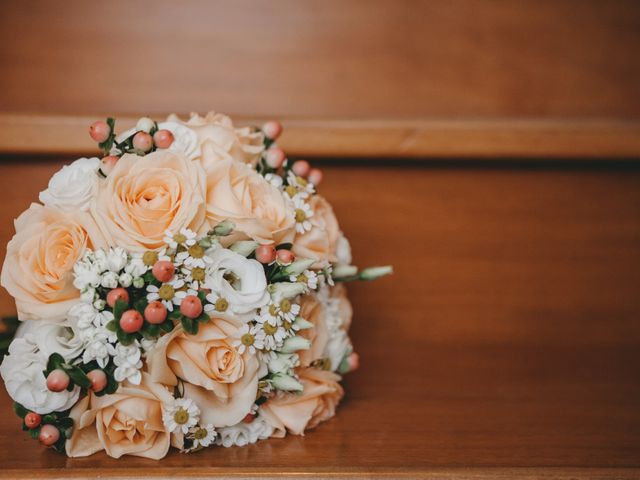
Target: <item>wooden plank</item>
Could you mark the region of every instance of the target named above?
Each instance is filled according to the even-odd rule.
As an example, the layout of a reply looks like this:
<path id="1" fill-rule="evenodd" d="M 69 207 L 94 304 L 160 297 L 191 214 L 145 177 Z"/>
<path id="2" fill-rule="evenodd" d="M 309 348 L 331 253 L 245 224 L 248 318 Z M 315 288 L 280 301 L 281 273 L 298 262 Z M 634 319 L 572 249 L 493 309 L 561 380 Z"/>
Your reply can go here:
<path id="1" fill-rule="evenodd" d="M 380 163 L 370 166 L 326 164 L 321 192 L 330 199 L 353 246 L 355 262 L 360 265 L 393 263 L 397 271 L 392 278 L 349 288 L 356 313 L 351 333 L 362 360 L 362 368 L 345 379 L 347 395 L 335 418 L 304 436 L 264 442 L 245 448 L 217 449 L 187 456 L 174 453 L 160 463 L 133 458 L 114 460 L 100 454 L 86 459 L 69 459 L 42 449 L 22 433 L 4 392 L 0 396 L 0 476 L 31 478 L 135 477 L 228 476 L 235 477 L 357 477 L 478 479 L 499 478 L 637 478 L 640 473 L 640 365 L 637 361 L 640 338 L 640 170 L 633 165 L 524 168 L 507 166 L 489 167 Z M 0 244 L 11 236 L 10 220 L 30 203 L 62 161 L 1 162 Z M 0 315 L 12 312 L 12 300 L 2 291 Z"/>
<path id="2" fill-rule="evenodd" d="M 279 143 L 291 156 L 367 158 L 374 158 L 489 159 L 501 158 L 506 160 L 527 158 L 550 159 L 624 159 L 637 160 L 640 156 L 640 121 L 592 120 L 555 121 L 551 120 L 479 120 L 473 121 L 415 120 L 337 120 L 283 118 L 285 131 Z M 95 155 L 98 149 L 87 133 L 88 125 L 98 117 L 0 114 L 0 154 L 59 154 Z M 250 117 L 234 118 L 236 125 L 261 125 L 266 118 Z M 134 125 L 137 117 L 118 117 L 119 132 Z M 167 115 L 159 115 L 155 118 L 162 119 Z"/>

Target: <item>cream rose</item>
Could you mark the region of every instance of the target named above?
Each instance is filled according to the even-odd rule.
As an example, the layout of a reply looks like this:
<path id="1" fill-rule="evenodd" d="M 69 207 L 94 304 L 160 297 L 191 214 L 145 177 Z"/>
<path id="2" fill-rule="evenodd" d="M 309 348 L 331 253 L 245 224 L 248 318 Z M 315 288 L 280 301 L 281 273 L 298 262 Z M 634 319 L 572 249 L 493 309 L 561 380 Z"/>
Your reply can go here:
<path id="1" fill-rule="evenodd" d="M 0 284 L 15 298 L 18 316 L 21 320 L 42 319 L 53 321 L 63 320 L 70 307 L 78 301 L 80 293 L 73 285 L 73 266 L 86 250 L 104 246 L 104 240 L 98 228 L 87 213 L 79 211 L 69 215 L 57 209 L 32 204 L 29 209 L 22 213 L 15 222 L 16 233 L 7 246 L 7 252 L 2 271 Z"/>
<path id="2" fill-rule="evenodd" d="M 111 457 L 118 458 L 124 455 L 138 456 L 157 460 L 162 458 L 167 454 L 170 444 L 170 435 L 165 428 L 162 417 L 162 405 L 172 403 L 173 397 L 165 387 L 151 382 L 147 374 L 143 374 L 142 384 L 135 386 L 124 382 L 115 394 L 98 397 L 91 393 L 80 401 L 70 412 L 70 416 L 74 421 L 74 431 L 72 436 L 66 443 L 66 450 L 69 457 L 84 457 L 103 450 Z"/>
<path id="3" fill-rule="evenodd" d="M 203 225 L 205 214 L 204 200 L 205 196 L 205 173 L 197 162 L 192 162 L 179 153 L 161 150 L 142 157 L 130 153 L 122 156 L 103 184 L 91 208 L 92 213 L 110 245 L 117 245 L 135 252 L 161 248 L 166 230 L 177 232 L 185 226 L 197 232 Z"/>
<path id="4" fill-rule="evenodd" d="M 219 113 L 209 112 L 203 117 L 192 112 L 190 119 L 185 122 L 175 115 L 170 115 L 166 122 L 170 124 L 181 124 L 187 126 L 195 132 L 202 150 L 210 152 L 203 160 L 205 167 L 208 163 L 228 158 L 255 166 L 259 160 L 264 148 L 264 137 L 261 131 L 254 131 L 248 127 L 236 129 L 228 116 Z"/>
<path id="5" fill-rule="evenodd" d="M 227 243 L 242 238 L 250 238 L 261 243 L 283 243 L 292 241 L 295 233 L 295 222 L 293 208 L 280 191 L 249 166 L 227 159 L 214 163 L 207 171 L 207 217 L 210 224 L 214 225 L 226 219 L 231 220 L 236 226 L 236 232 L 240 232 L 244 235 L 233 235 L 224 238 Z"/>
<path id="6" fill-rule="evenodd" d="M 98 172 L 100 165 L 100 160 L 97 158 L 80 158 L 69 165 L 65 165 L 61 170 L 55 173 L 48 183 L 48 188 L 40 193 L 39 198 L 42 203 L 47 206 L 60 208 L 62 211 L 88 210 L 92 199 L 97 190 L 99 181 Z"/>
<path id="7" fill-rule="evenodd" d="M 315 266 L 325 262 L 335 262 L 338 260 L 336 253 L 339 238 L 341 234 L 337 219 L 329 202 L 320 195 L 314 195 L 310 200 L 310 204 L 313 210 L 313 216 L 309 218 L 312 227 L 310 231 L 295 236 L 292 250 L 298 257 L 314 259 L 318 262 Z"/>
<path id="8" fill-rule="evenodd" d="M 303 368 L 298 371 L 300 380 L 304 387 L 302 394 L 281 394 L 270 399 L 261 406 L 261 414 L 267 423 L 274 427 L 274 437 L 284 437 L 287 429 L 292 434 L 302 435 L 306 429 L 312 428 L 335 415 L 335 409 L 344 393 L 339 383 L 341 377 L 332 372 L 310 368 Z"/>
<path id="9" fill-rule="evenodd" d="M 208 323 L 200 325 L 198 335 L 187 335 L 179 325 L 170 333 L 160 338 L 155 348 L 148 353 L 147 362 L 149 372 L 153 381 L 170 386 L 176 386 L 179 378 L 184 381 L 185 397 L 190 398 L 201 408 L 201 423 L 222 427 L 233 425 L 242 420 L 250 410 L 256 398 L 258 379 L 258 359 L 247 350 L 241 355 L 232 344 L 238 336 L 241 322 L 229 319 L 215 318 Z"/>

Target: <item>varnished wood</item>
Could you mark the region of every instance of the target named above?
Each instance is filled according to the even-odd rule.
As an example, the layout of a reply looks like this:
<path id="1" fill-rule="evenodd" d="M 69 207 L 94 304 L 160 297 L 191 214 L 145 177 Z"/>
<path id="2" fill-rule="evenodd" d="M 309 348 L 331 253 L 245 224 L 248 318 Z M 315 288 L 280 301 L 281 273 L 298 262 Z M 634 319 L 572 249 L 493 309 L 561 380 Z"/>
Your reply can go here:
<path id="1" fill-rule="evenodd" d="M 362 358 L 362 369 L 345 377 L 346 397 L 335 418 L 304 436 L 267 441 L 245 448 L 215 449 L 188 456 L 173 453 L 161 463 L 132 458 L 113 460 L 101 454 L 85 459 L 69 459 L 41 448 L 22 433 L 4 391 L 0 396 L 0 476 L 17 477 L 157 476 L 165 478 L 189 475 L 202 478 L 218 475 L 241 477 L 323 476 L 327 478 L 379 476 L 464 479 L 510 478 L 638 478 L 640 474 L 640 365 L 638 358 L 640 339 L 640 169 L 628 165 L 543 167 L 523 166 L 454 166 L 392 163 L 363 167 L 325 163 L 325 181 L 320 190 L 330 199 L 353 246 L 356 265 L 394 263 L 397 272 L 390 278 L 349 288 L 356 313 L 351 333 Z M 52 161 L 5 162 L 0 163 L 0 187 L 4 200 L 0 205 L 0 243 L 11 236 L 10 219 L 27 207 L 60 164 Z M 10 298 L 3 292 L 0 300 L 1 314 L 12 312 Z"/>
<path id="2" fill-rule="evenodd" d="M 476 159 L 499 158 L 507 160 L 526 158 L 548 159 L 597 159 L 601 158 L 637 160 L 640 156 L 640 121 L 572 120 L 557 121 L 549 120 L 475 120 L 442 121 L 432 120 L 352 120 L 281 118 L 285 131 L 278 143 L 288 154 L 296 156 L 346 157 L 368 160 L 374 157 L 393 158 L 432 158 L 441 159 L 462 158 Z M 97 117 L 46 115 L 0 114 L 0 152 L 5 154 L 96 155 L 96 145 L 87 135 L 88 127 Z M 128 117 L 117 117 L 117 131 L 121 132 L 134 125 L 140 116 Z M 262 125 L 266 118 L 252 117 L 233 118 L 237 126 Z M 162 120 L 167 115 L 158 115 L 155 119 Z"/>

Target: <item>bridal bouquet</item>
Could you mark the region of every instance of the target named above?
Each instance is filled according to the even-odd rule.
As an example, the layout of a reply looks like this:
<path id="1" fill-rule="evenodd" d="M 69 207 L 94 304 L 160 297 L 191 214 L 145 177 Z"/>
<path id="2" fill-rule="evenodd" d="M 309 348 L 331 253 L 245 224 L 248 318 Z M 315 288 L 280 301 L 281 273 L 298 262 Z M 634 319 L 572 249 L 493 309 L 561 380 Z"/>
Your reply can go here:
<path id="1" fill-rule="evenodd" d="M 235 128 L 227 116 L 211 113 L 203 117 L 193 114 L 187 122 L 173 115 L 159 123 L 145 117 L 132 129 L 116 135 L 114 119 L 92 123 L 89 133 L 103 152 L 103 158 L 80 158 L 56 173 L 38 199 L 15 222 L 16 234 L 9 243 L 1 277 L 2 286 L 14 297 L 21 325 L 0 368 L 8 392 L 15 402 L 15 410 L 29 436 L 74 458 L 102 451 L 113 457 L 133 455 L 160 460 L 172 446 L 188 453 L 212 446 L 241 446 L 267 438 L 301 433 L 332 417 L 342 396 L 341 376 L 359 366 L 348 333 L 352 313 L 343 282 L 373 279 L 391 272 L 390 266 L 360 270 L 351 265 L 350 248 L 327 201 L 315 191 L 323 175 L 303 160 L 291 161 L 275 143 L 283 127 L 270 121 L 261 128 Z"/>

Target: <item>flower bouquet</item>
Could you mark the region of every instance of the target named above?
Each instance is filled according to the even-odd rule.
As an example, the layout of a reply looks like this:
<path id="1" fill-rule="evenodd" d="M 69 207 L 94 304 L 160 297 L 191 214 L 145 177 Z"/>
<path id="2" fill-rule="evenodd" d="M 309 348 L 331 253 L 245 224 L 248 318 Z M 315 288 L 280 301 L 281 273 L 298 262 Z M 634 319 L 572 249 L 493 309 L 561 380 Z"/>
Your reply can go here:
<path id="1" fill-rule="evenodd" d="M 172 446 L 186 453 L 216 445 L 241 446 L 271 437 L 302 433 L 333 416 L 343 394 L 340 376 L 358 367 L 358 359 L 347 333 L 352 313 L 343 281 L 372 279 L 390 273 L 390 266 L 359 270 L 351 264 L 350 248 L 327 201 L 315 192 L 323 174 L 303 160 L 291 161 L 275 143 L 283 127 L 272 120 L 260 128 L 235 128 L 227 116 L 211 113 L 203 117 L 193 114 L 187 122 L 173 115 L 160 124 L 145 116 L 132 129 L 116 135 L 114 119 L 92 123 L 89 132 L 104 154 L 102 158 L 80 158 L 56 173 L 36 202 L 18 217 L 2 270 L 1 284 L 15 299 L 21 325 L 0 368 L 1 375 L 29 436 L 74 458 L 104 450 L 110 456 L 132 455 L 156 459 L 164 457 Z"/>

